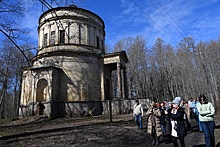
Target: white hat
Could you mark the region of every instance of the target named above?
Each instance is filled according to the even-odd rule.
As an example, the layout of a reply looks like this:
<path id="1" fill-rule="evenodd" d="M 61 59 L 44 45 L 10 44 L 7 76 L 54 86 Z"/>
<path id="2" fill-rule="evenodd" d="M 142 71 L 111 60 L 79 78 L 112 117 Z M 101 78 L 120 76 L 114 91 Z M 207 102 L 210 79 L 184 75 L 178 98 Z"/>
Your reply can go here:
<path id="1" fill-rule="evenodd" d="M 175 97 L 175 98 L 172 103 L 177 104 L 179 105 L 181 101 L 182 98 L 180 97 Z"/>

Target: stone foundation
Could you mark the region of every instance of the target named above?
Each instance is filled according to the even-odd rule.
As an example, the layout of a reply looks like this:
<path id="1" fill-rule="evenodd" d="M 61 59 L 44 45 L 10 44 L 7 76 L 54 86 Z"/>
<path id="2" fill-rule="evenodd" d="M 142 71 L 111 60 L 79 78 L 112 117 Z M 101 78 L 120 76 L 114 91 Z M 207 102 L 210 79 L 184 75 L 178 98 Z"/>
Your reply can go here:
<path id="1" fill-rule="evenodd" d="M 44 103 L 42 104 L 46 107 L 45 108 L 42 115 L 50 117 L 52 118 L 67 117 L 73 118 L 72 117 L 84 116 L 84 115 L 88 109 L 93 110 L 94 110 L 92 114 L 95 116 L 102 115 L 107 115 L 110 113 L 109 108 L 109 101 L 99 102 L 101 101 L 88 101 L 84 102 L 63 102 L 55 103 L 57 102 L 49 103 Z M 127 114 L 132 113 L 133 111 L 134 99 L 130 100 L 113 100 L 112 103 L 112 115 Z M 20 106 L 19 111 L 19 117 L 25 117 L 33 115 L 39 115 L 39 107 L 37 103 L 33 104 L 28 105 L 30 106 Z M 142 105 L 145 112 L 146 111 L 150 104 L 150 100 L 148 99 L 139 99 L 139 101 Z"/>

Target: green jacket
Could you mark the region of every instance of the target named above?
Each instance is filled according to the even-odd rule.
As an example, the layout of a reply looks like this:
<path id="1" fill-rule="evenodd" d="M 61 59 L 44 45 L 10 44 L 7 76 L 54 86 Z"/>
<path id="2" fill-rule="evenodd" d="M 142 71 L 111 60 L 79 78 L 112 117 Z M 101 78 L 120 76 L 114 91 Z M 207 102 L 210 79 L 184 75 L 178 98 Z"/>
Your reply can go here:
<path id="1" fill-rule="evenodd" d="M 201 122 L 208 121 L 214 121 L 214 118 L 213 117 L 215 113 L 215 109 L 212 103 L 209 102 L 205 104 L 198 103 L 196 106 L 197 109 L 199 113 L 199 119 Z"/>

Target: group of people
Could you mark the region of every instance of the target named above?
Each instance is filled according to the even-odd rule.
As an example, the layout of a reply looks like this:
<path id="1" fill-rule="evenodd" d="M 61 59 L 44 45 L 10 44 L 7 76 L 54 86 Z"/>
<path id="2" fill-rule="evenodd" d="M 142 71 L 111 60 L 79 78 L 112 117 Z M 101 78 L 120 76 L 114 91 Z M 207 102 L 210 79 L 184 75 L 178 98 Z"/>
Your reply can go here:
<path id="1" fill-rule="evenodd" d="M 213 104 L 210 102 L 208 102 L 205 95 L 201 94 L 198 98 L 198 100 L 190 98 L 191 99 L 187 102 L 180 97 L 175 97 L 173 101 L 169 102 L 165 101 L 161 103 L 152 102 L 149 108 L 146 113 L 147 119 L 148 120 L 147 125 L 147 133 L 151 134 L 152 138 L 152 145 L 158 145 L 160 136 L 168 135 L 173 144 L 174 147 L 178 147 L 178 139 L 182 147 L 185 147 L 184 137 L 187 135 L 187 131 L 191 129 L 190 119 L 195 119 L 198 124 L 200 132 L 204 132 L 206 147 L 214 147 L 215 145 L 214 129 L 215 125 L 214 118 L 215 110 Z M 142 119 L 144 115 L 143 109 L 141 105 L 137 99 L 135 102 L 133 114 L 139 129 L 143 129 Z M 168 127 L 165 126 L 168 125 Z"/>

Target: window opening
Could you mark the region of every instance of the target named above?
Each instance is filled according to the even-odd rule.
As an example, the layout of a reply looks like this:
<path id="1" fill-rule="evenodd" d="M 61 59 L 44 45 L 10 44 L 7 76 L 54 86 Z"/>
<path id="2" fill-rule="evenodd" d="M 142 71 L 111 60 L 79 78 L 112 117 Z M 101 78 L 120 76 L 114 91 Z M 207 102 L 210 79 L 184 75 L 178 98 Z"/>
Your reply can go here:
<path id="1" fill-rule="evenodd" d="M 47 46 L 47 41 L 48 35 L 46 34 L 48 33 L 44 34 L 44 46 Z"/>
<path id="2" fill-rule="evenodd" d="M 50 40 L 51 44 L 51 45 L 55 45 L 55 31 L 52 31 L 51 34 L 51 42 Z"/>
<path id="3" fill-rule="evenodd" d="M 65 31 L 64 30 L 60 30 L 60 41 L 61 45 L 63 43 L 65 43 Z"/>
<path id="4" fill-rule="evenodd" d="M 99 37 L 97 35 L 96 39 L 97 43 L 97 48 L 99 48 Z"/>

